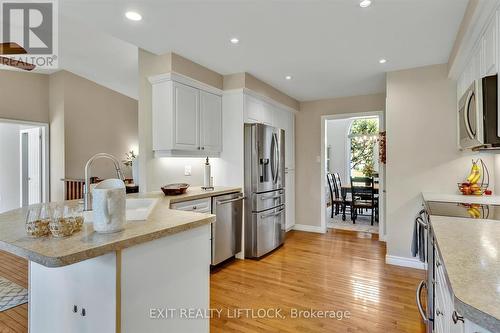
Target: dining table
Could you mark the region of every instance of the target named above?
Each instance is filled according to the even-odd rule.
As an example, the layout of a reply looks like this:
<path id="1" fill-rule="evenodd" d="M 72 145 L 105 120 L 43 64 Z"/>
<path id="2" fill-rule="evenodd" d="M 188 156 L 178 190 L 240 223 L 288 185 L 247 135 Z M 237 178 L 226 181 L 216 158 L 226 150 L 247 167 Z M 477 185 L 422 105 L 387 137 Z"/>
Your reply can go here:
<path id="1" fill-rule="evenodd" d="M 341 187 L 341 194 L 343 202 L 345 203 L 346 201 L 347 194 L 351 192 L 351 184 L 343 184 Z M 379 191 L 380 187 L 379 183 L 375 183 L 374 185 L 373 183 L 374 194 L 379 194 Z M 343 209 L 342 212 L 342 220 L 345 221 L 346 219 L 345 209 Z"/>

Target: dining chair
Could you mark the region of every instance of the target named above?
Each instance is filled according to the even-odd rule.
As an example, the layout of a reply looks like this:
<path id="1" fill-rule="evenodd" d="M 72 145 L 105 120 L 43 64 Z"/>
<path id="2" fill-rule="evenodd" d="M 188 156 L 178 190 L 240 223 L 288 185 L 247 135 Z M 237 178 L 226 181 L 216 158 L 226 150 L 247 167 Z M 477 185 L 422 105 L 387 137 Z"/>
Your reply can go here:
<path id="1" fill-rule="evenodd" d="M 334 177 L 331 173 L 327 173 L 327 181 L 329 186 L 331 202 L 332 211 L 331 212 L 331 218 L 335 217 L 333 216 L 339 214 L 340 207 L 342 206 L 343 202 L 342 197 L 335 181 Z"/>
<path id="2" fill-rule="evenodd" d="M 346 189 L 342 187 L 342 182 L 339 173 L 334 173 L 333 176 L 338 189 L 339 189 L 341 197 L 342 197 L 342 220 L 346 221 L 346 213 L 348 207 L 350 211 L 350 209 L 352 201 L 352 194 Z"/>
<path id="3" fill-rule="evenodd" d="M 351 218 L 354 224 L 356 223 L 356 219 L 358 215 L 363 215 L 362 212 L 363 210 L 370 209 L 371 221 L 371 225 L 375 224 L 374 223 L 378 208 L 377 207 L 378 202 L 375 198 L 374 179 L 370 177 L 351 177 L 351 191 L 352 195 L 351 212 Z"/>

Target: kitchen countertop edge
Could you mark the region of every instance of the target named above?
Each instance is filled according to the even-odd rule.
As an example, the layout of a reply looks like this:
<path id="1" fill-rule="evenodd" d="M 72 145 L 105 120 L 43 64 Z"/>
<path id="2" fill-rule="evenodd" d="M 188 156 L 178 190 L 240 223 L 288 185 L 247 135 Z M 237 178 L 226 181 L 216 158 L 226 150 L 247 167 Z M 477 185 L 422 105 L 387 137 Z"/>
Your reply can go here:
<path id="1" fill-rule="evenodd" d="M 157 230 L 153 228 L 143 233 L 138 233 L 125 238 L 94 246 L 90 245 L 86 248 L 66 251 L 61 256 L 42 254 L 43 251 L 38 251 L 28 248 L 22 246 L 22 242 L 16 240 L 0 239 L 0 249 L 7 252 L 37 263 L 47 267 L 61 267 L 97 257 L 110 252 L 118 251 L 143 243 L 182 232 L 215 222 L 215 215 L 209 214 L 203 214 L 195 212 L 186 212 L 174 210 L 170 208 L 170 204 L 181 202 L 206 198 L 233 193 L 237 193 L 243 190 L 239 187 L 217 187 L 213 190 L 204 191 L 199 187 L 190 187 L 185 194 L 174 196 L 165 196 L 160 191 L 156 192 L 131 194 L 126 197 L 131 198 L 159 198 L 160 200 L 154 209 L 152 214 L 143 223 L 153 223 L 152 220 L 161 218 L 162 214 L 167 214 L 169 210 L 178 213 L 172 217 L 190 220 L 176 224 L 168 225 L 163 226 L 159 225 Z M 114 236 L 119 235 L 119 232 L 110 235 Z M 186 215 L 193 214 L 193 216 Z"/>
<path id="2" fill-rule="evenodd" d="M 215 216 L 210 214 L 205 218 L 184 224 L 167 228 L 157 231 L 133 237 L 90 249 L 62 256 L 55 257 L 42 255 L 30 250 L 25 249 L 2 241 L 0 241 L 0 249 L 28 260 L 50 268 L 61 267 L 69 265 L 86 260 L 98 257 L 107 253 L 118 251 L 143 243 L 199 227 L 205 225 L 215 222 Z"/>
<path id="3" fill-rule="evenodd" d="M 436 245 L 438 250 L 441 257 L 444 262 L 444 266 L 446 271 L 446 278 L 450 286 L 453 295 L 455 308 L 461 315 L 475 323 L 493 332 L 500 332 L 500 318 L 495 317 L 495 315 L 490 314 L 462 300 L 459 294 L 457 297 L 457 292 L 450 278 L 449 273 L 447 269 L 446 260 L 442 253 L 441 249 L 439 245 L 439 237 L 435 234 Z M 432 214 L 430 219 L 432 225 Z M 443 216 L 433 216 L 441 218 Z"/>

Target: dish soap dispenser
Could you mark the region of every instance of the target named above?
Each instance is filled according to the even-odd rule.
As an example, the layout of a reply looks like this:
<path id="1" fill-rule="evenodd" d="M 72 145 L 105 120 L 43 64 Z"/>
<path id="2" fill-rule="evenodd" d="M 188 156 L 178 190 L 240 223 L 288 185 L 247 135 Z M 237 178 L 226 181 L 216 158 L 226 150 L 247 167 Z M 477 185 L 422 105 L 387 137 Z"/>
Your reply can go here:
<path id="1" fill-rule="evenodd" d="M 204 183 L 202 187 L 203 190 L 213 190 L 213 187 L 211 183 L 211 168 L 208 157 L 206 157 L 206 161 L 204 165 Z"/>

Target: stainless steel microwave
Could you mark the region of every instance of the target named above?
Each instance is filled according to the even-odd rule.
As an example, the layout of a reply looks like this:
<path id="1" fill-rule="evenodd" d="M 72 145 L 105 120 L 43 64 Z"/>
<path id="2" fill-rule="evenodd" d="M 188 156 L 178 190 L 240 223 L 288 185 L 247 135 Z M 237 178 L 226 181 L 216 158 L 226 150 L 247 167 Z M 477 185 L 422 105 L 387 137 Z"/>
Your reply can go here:
<path id="1" fill-rule="evenodd" d="M 459 144 L 462 149 L 484 147 L 500 146 L 500 130 L 498 112 L 498 94 L 497 75 L 493 75 L 477 80 L 467 89 L 461 98 L 458 106 L 459 118 Z"/>

